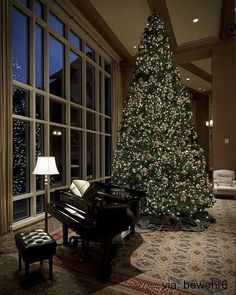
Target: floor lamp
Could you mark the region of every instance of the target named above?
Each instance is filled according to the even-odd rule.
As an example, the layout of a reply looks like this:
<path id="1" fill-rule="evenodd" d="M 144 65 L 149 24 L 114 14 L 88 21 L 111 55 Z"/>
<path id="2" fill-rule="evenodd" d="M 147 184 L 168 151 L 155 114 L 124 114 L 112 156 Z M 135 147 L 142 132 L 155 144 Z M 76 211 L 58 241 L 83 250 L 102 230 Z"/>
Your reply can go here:
<path id="1" fill-rule="evenodd" d="M 49 180 L 49 176 L 52 175 L 59 174 L 56 164 L 55 159 L 55 157 L 38 157 L 37 161 L 33 174 L 38 175 L 44 175 L 45 193 L 45 231 L 48 232 L 48 211 L 47 206 L 49 198 L 49 185 L 50 187 Z"/>

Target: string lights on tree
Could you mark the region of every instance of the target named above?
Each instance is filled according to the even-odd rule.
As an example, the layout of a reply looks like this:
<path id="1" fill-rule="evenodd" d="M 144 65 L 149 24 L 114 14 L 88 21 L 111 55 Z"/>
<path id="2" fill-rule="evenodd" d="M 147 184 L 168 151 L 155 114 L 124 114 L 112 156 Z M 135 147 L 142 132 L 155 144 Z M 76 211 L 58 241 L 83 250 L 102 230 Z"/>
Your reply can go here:
<path id="1" fill-rule="evenodd" d="M 148 192 L 146 205 L 142 209 L 142 213 L 163 216 L 169 216 L 176 221 L 183 215 L 195 218 L 202 212 L 213 205 L 212 189 L 205 170 L 206 163 L 203 154 L 203 150 L 199 145 L 193 119 L 191 101 L 185 87 L 181 82 L 180 74 L 177 67 L 173 61 L 172 53 L 170 49 L 168 37 L 165 33 L 163 23 L 159 16 L 155 14 L 149 18 L 142 37 L 137 56 L 136 67 L 130 87 L 130 91 L 125 101 L 121 126 L 118 132 L 118 141 L 117 148 L 114 154 L 112 178 L 114 183 L 140 189 L 144 189 Z"/>

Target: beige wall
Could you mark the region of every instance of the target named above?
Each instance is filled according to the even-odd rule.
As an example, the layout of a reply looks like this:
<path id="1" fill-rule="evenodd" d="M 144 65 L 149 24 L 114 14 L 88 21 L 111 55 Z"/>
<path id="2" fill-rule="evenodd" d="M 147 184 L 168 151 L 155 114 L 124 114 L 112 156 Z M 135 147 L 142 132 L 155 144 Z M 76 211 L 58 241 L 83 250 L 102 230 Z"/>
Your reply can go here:
<path id="1" fill-rule="evenodd" d="M 215 47 L 212 53 L 212 79 L 213 77 L 212 86 L 212 96 L 213 120 L 214 120 L 212 144 L 213 148 L 213 169 L 230 169 L 236 171 L 236 70 L 235 47 L 236 41 L 234 37 Z M 229 139 L 229 144 L 225 143 L 225 139 Z"/>

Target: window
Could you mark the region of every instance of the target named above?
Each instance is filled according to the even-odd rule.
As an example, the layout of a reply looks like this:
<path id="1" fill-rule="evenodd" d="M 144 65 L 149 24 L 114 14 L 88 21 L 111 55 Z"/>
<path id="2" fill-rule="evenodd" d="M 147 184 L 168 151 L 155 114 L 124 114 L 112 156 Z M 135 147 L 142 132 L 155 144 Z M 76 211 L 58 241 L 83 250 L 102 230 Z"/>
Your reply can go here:
<path id="1" fill-rule="evenodd" d="M 35 13 L 38 17 L 43 19 L 44 17 L 44 10 L 43 10 L 44 8 L 42 3 L 38 0 L 36 0 L 35 3 Z"/>
<path id="2" fill-rule="evenodd" d="M 60 21 L 58 17 L 51 12 L 49 12 L 49 23 L 50 27 L 51 27 L 58 33 L 63 36 L 64 36 L 65 31 L 65 27 L 63 22 Z"/>
<path id="3" fill-rule="evenodd" d="M 49 41 L 49 77 L 50 89 L 50 93 L 60 97 L 64 97 L 64 46 L 61 42 L 51 35 L 50 34 Z"/>
<path id="4" fill-rule="evenodd" d="M 35 84 L 36 88 L 43 89 L 44 70 L 43 59 L 44 56 L 43 51 L 44 44 L 43 40 L 43 30 L 41 26 L 37 25 L 36 24 L 35 31 Z"/>
<path id="5" fill-rule="evenodd" d="M 29 18 L 23 13 L 14 7 L 13 9 L 12 16 L 13 21 L 12 26 L 12 78 L 20 82 L 27 84 L 29 79 L 29 45 Z"/>
<path id="6" fill-rule="evenodd" d="M 50 195 L 52 196 L 55 189 L 69 188 L 72 179 L 104 180 L 111 178 L 112 134 L 112 67 L 106 52 L 102 52 L 102 47 L 97 47 L 96 41 L 91 39 L 87 40 L 87 36 L 81 28 L 69 15 L 58 6 L 57 1 L 41 0 L 19 1 L 12 0 L 12 34 L 11 38 L 12 52 L 12 158 L 13 217 L 14 222 L 21 225 L 21 221 L 30 217 L 29 221 L 43 213 L 45 208 L 44 198 L 45 192 L 44 177 L 40 175 L 33 175 L 32 171 L 38 156 L 55 156 L 59 174 L 50 176 Z M 47 11 L 49 6 L 52 11 Z"/>
<path id="7" fill-rule="evenodd" d="M 70 56 L 70 97 L 73 102 L 80 104 L 82 103 L 82 97 L 81 99 L 82 93 L 82 67 L 81 60 L 80 56 L 71 51 Z"/>
<path id="8" fill-rule="evenodd" d="M 29 122 L 21 120 L 14 119 L 13 122 L 13 195 L 18 195 L 30 192 L 29 191 L 29 154 Z"/>

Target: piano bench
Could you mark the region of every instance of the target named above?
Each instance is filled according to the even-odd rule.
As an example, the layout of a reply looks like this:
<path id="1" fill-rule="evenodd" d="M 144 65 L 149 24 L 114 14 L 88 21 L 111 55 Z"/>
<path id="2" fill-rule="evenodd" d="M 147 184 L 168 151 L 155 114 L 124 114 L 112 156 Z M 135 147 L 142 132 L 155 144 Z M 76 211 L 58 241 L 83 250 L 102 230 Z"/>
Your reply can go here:
<path id="1" fill-rule="evenodd" d="M 16 246 L 18 250 L 19 260 L 19 270 L 23 269 L 22 268 L 22 257 L 25 264 L 25 275 L 27 276 L 29 272 L 29 264 L 31 263 L 40 261 L 40 265 L 42 265 L 44 259 L 49 259 L 49 279 L 52 279 L 53 256 L 56 252 L 56 248 L 57 244 L 55 240 L 48 234 L 42 229 L 37 229 L 39 230 L 35 230 L 28 232 L 20 232 L 15 235 L 15 240 Z"/>

